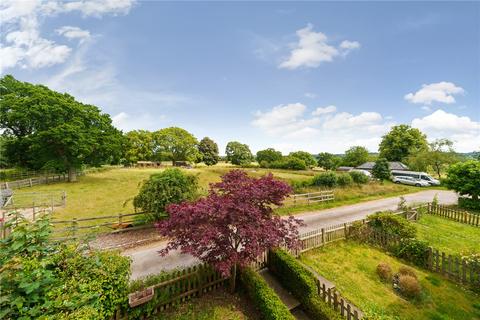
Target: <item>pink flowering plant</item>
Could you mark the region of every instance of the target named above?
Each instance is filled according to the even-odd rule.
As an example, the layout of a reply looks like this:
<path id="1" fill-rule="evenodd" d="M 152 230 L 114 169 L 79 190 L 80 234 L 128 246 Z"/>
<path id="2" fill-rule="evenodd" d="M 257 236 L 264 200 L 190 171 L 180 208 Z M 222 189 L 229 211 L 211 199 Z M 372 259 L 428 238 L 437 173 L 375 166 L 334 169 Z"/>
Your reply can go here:
<path id="1" fill-rule="evenodd" d="M 196 201 L 177 204 L 172 204 L 167 207 L 169 218 L 159 222 L 156 225 L 161 234 L 171 239 L 166 248 L 160 251 L 160 255 L 166 255 L 170 251 L 180 248 L 182 252 L 190 254 L 212 265 L 225 276 L 232 275 L 231 289 L 234 291 L 236 271 L 237 267 L 244 267 L 253 262 L 267 249 L 283 245 L 293 249 L 299 246 L 298 234 L 298 226 L 303 222 L 292 217 L 282 218 L 273 214 L 273 207 L 282 205 L 283 200 L 293 191 L 288 184 L 273 178 L 272 174 L 257 178 L 250 177 L 242 170 L 233 170 L 223 176 L 221 182 L 211 184 L 209 192 L 207 196 Z"/>

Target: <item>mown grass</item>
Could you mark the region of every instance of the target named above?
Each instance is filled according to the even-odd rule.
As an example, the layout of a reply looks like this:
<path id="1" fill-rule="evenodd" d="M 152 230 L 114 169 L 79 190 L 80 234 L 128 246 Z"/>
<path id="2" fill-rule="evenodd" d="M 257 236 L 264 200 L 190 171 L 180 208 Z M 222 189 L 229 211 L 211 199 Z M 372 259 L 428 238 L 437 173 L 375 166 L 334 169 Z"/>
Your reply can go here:
<path id="1" fill-rule="evenodd" d="M 479 241 L 480 237 L 480 228 L 438 217 L 424 214 L 415 224 L 417 231 L 417 237 L 428 242 L 431 246 L 448 254 L 457 255 L 465 255 L 480 251 Z"/>
<path id="2" fill-rule="evenodd" d="M 215 290 L 199 298 L 195 298 L 187 302 L 183 303 L 172 309 L 162 313 L 154 319 L 161 320 L 238 320 L 257 319 L 255 312 L 251 306 L 251 304 L 242 294 L 235 294 L 233 295 L 224 290 Z"/>
<path id="3" fill-rule="evenodd" d="M 420 300 L 415 302 L 409 301 L 396 294 L 392 288 L 392 284 L 382 282 L 376 273 L 376 267 L 381 262 L 387 262 L 396 273 L 399 267 L 404 264 L 400 261 L 374 248 L 352 242 L 343 241 L 325 247 L 307 252 L 301 256 L 301 260 L 320 274 L 336 284 L 337 289 L 348 299 L 364 311 L 377 313 L 390 316 L 394 319 L 416 320 L 429 319 L 480 319 L 480 311 L 477 306 L 480 296 L 464 289 L 440 276 L 423 270 L 415 269 L 422 287 L 422 296 Z"/>

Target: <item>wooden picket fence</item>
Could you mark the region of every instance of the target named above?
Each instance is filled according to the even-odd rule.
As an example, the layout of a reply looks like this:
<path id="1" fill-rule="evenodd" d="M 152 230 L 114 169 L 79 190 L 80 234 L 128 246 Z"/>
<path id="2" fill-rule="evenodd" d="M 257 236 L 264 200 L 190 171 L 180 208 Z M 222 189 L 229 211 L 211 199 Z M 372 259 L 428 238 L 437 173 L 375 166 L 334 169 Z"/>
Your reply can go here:
<path id="1" fill-rule="evenodd" d="M 131 318 L 138 319 L 146 319 L 168 308 L 218 288 L 224 285 L 229 278 L 223 276 L 212 267 L 206 264 L 200 264 L 183 270 L 179 270 L 162 275 L 158 283 L 129 294 L 129 304 L 130 308 L 118 311 L 114 319 L 127 319 Z M 137 317 L 139 312 L 143 314 L 141 317 Z M 145 304 L 149 305 L 145 308 L 141 306 Z"/>
<path id="2" fill-rule="evenodd" d="M 308 205 L 320 202 L 334 201 L 334 192 L 331 190 L 324 190 L 322 191 L 315 192 L 300 194 L 294 194 L 285 199 L 283 203 L 285 207 L 286 206 Z"/>
<path id="3" fill-rule="evenodd" d="M 344 317 L 348 320 L 357 320 L 362 319 L 362 312 L 355 306 L 349 302 L 338 293 L 335 289 L 326 287 L 325 283 L 322 284 L 318 279 L 316 280 L 318 291 L 318 293 L 325 302 L 329 305 L 336 311 L 337 311 Z"/>
<path id="4" fill-rule="evenodd" d="M 422 267 L 445 276 L 451 280 L 460 284 L 480 288 L 480 265 L 473 263 L 469 263 L 457 256 L 450 255 L 429 246 L 426 253 L 427 255 L 427 263 Z M 369 242 L 372 242 L 387 250 L 393 247 L 401 245 L 401 241 L 400 237 L 375 231 L 370 234 Z"/>
<path id="5" fill-rule="evenodd" d="M 465 224 L 480 227 L 480 214 L 475 214 L 459 209 L 452 208 L 442 205 L 436 205 L 428 202 L 427 207 L 427 212 L 425 213 L 456 221 Z"/>

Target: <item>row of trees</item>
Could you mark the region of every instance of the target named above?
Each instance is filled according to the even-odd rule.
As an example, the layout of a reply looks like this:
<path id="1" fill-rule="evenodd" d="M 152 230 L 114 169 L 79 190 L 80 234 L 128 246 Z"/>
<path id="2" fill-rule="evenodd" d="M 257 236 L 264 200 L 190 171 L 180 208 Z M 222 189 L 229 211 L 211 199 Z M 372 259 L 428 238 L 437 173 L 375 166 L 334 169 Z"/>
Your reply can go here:
<path id="1" fill-rule="evenodd" d="M 174 164 L 178 161 L 203 162 L 209 165 L 216 164 L 220 159 L 218 145 L 211 139 L 206 137 L 199 141 L 190 133 L 182 128 L 174 127 L 166 128 L 153 132 L 142 130 L 132 131 L 124 134 L 113 126 L 110 116 L 101 112 L 96 106 L 80 103 L 68 94 L 55 92 L 44 86 L 19 81 L 8 75 L 0 79 L 0 128 L 3 132 L 0 141 L 0 166 L 17 166 L 35 169 L 51 169 L 61 171 L 68 171 L 70 182 L 76 179 L 76 169 L 83 165 L 97 166 L 103 164 L 134 163 L 141 160 L 159 161 L 170 160 Z M 425 135 L 420 131 L 407 125 L 398 125 L 383 137 L 379 147 L 379 157 L 391 161 L 401 161 L 407 163 L 414 170 L 424 171 L 428 168 L 434 169 L 439 176 L 446 166 L 458 161 L 458 156 L 453 150 L 451 141 L 443 139 L 428 144 Z M 257 151 L 256 160 L 262 167 L 300 170 L 319 166 L 331 171 L 341 165 L 355 167 L 367 161 L 375 161 L 377 157 L 369 153 L 365 147 L 355 146 L 347 150 L 343 156 L 321 153 L 315 158 L 310 153 L 303 151 L 293 152 L 286 156 L 272 148 Z M 226 160 L 236 165 L 248 166 L 255 158 L 248 145 L 232 140 L 225 148 Z"/>

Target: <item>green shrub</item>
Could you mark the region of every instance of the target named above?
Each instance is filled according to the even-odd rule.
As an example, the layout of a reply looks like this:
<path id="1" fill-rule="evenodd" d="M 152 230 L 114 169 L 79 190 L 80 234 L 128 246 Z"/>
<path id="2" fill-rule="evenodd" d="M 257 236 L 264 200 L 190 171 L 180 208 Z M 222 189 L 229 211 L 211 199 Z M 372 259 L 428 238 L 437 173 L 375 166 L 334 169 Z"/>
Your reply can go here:
<path id="1" fill-rule="evenodd" d="M 168 204 L 181 202 L 187 200 L 193 200 L 197 194 L 198 180 L 196 176 L 186 174 L 178 168 L 169 168 L 160 173 L 151 175 L 149 180 L 145 181 L 138 194 L 133 201 L 134 206 L 148 213 L 151 221 L 155 221 L 167 215 L 165 209 Z"/>
<path id="2" fill-rule="evenodd" d="M 288 156 L 286 156 L 281 159 L 270 163 L 270 168 L 280 169 L 297 170 L 306 170 L 307 168 L 305 161 L 296 157 Z"/>
<path id="3" fill-rule="evenodd" d="M 318 290 L 314 275 L 307 269 L 303 266 L 292 256 L 283 250 L 277 249 L 269 252 L 269 270 L 276 275 L 281 284 L 297 298 L 302 304 L 307 313 L 312 319 L 329 320 L 338 320 L 343 319 L 340 314 L 334 310 L 322 300 L 318 294 Z"/>
<path id="4" fill-rule="evenodd" d="M 459 197 L 458 200 L 458 206 L 461 208 L 473 210 L 480 210 L 480 200 L 476 200 L 469 198 L 463 197 Z"/>
<path id="5" fill-rule="evenodd" d="M 406 239 L 401 239 L 399 245 L 393 250 L 393 254 L 398 257 L 404 259 L 413 263 L 418 266 L 423 267 L 427 266 L 428 258 L 428 242 L 424 241 L 413 238 L 404 238 Z"/>
<path id="6" fill-rule="evenodd" d="M 414 238 L 416 235 L 416 229 L 414 225 L 410 222 L 404 218 L 398 215 L 395 215 L 390 212 L 381 212 L 368 216 L 368 225 L 375 231 L 388 234 L 389 235 L 397 236 L 401 238 Z"/>
<path id="7" fill-rule="evenodd" d="M 337 175 L 337 185 L 341 187 L 344 187 L 349 186 L 353 184 L 353 178 L 348 174 L 339 174 L 341 175 Z"/>
<path id="8" fill-rule="evenodd" d="M 312 180 L 312 185 L 317 186 L 329 188 L 334 188 L 337 184 L 337 174 L 333 172 L 326 172 L 315 175 Z"/>
<path id="9" fill-rule="evenodd" d="M 364 184 L 368 183 L 369 179 L 369 177 L 361 172 L 355 171 L 351 171 L 347 174 L 349 174 L 353 180 L 354 183 L 359 184 Z"/>
<path id="10" fill-rule="evenodd" d="M 258 273 L 249 268 L 242 270 L 240 276 L 240 280 L 242 285 L 246 290 L 249 297 L 261 314 L 261 318 L 267 320 L 294 320 L 295 318 L 286 306 Z"/>
<path id="11" fill-rule="evenodd" d="M 382 262 L 377 265 L 376 271 L 381 280 L 386 282 L 391 281 L 392 277 L 392 270 L 389 264 L 385 262 Z"/>
<path id="12" fill-rule="evenodd" d="M 1 298 L 0 303 L 0 319 L 36 319 L 42 317 L 46 319 L 109 319 L 113 316 L 119 305 L 125 304 L 130 271 L 130 259 L 121 256 L 116 252 L 107 252 L 90 250 L 76 243 L 66 243 L 58 244 L 50 242 L 48 237 L 51 232 L 51 227 L 47 216 L 42 216 L 36 222 L 31 222 L 21 219 L 20 223 L 6 239 L 0 241 L 0 263 L 2 270 L 0 277 Z"/>

